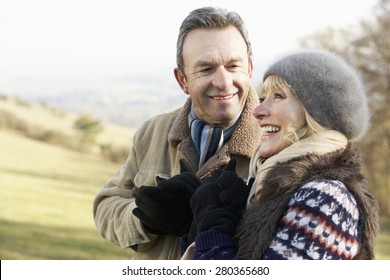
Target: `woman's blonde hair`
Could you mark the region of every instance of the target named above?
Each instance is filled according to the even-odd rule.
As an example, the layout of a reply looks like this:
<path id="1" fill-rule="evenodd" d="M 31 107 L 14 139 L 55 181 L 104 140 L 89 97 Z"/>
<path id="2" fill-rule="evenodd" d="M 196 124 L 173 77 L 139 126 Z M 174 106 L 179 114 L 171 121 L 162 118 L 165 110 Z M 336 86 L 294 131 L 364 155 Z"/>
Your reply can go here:
<path id="1" fill-rule="evenodd" d="M 287 89 L 291 91 L 299 101 L 303 109 L 306 122 L 305 126 L 297 130 L 294 128 L 287 129 L 290 133 L 285 136 L 285 140 L 291 143 L 295 143 L 301 139 L 307 137 L 320 131 L 326 130 L 326 128 L 319 124 L 308 112 L 303 105 L 303 104 L 299 99 L 296 93 L 292 87 L 286 80 L 281 77 L 277 75 L 269 75 L 263 83 L 262 88 L 261 86 L 260 96 L 268 92 L 283 91 Z"/>

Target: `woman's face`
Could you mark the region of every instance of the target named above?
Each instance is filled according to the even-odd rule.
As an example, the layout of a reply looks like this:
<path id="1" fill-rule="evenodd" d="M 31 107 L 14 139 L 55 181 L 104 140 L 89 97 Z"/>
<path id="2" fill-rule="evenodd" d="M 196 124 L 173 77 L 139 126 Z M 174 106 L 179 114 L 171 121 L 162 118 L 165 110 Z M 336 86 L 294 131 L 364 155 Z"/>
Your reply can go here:
<path id="1" fill-rule="evenodd" d="M 260 104 L 254 109 L 253 113 L 254 117 L 258 119 L 261 130 L 261 135 L 260 156 L 264 158 L 268 158 L 278 153 L 292 144 L 285 139 L 288 134 L 301 128 L 306 124 L 303 106 L 294 93 L 289 89 L 284 87 L 281 89 L 276 89 L 265 92 L 260 97 Z"/>

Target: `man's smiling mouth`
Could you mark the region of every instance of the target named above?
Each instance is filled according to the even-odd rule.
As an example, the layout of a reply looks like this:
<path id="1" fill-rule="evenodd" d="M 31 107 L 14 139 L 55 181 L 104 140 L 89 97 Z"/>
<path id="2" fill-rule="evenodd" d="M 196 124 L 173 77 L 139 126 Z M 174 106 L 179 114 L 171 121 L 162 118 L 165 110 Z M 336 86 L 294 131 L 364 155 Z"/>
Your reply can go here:
<path id="1" fill-rule="evenodd" d="M 212 96 L 211 98 L 215 100 L 228 100 L 234 97 L 236 94 L 230 94 L 232 95 L 220 96 Z"/>

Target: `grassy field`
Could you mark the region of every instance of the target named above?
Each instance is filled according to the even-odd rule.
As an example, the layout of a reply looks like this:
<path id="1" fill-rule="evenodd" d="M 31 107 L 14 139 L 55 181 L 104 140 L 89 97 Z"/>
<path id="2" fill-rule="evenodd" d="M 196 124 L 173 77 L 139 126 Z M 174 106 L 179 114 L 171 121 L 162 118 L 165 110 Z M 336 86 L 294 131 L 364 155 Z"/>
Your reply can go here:
<path id="1" fill-rule="evenodd" d="M 0 130 L 0 194 L 1 200 L 0 223 L 0 259 L 75 259 L 84 259 L 88 260 L 101 259 L 127 259 L 131 257 L 131 250 L 121 248 L 108 242 L 98 235 L 93 222 L 92 209 L 92 202 L 101 185 L 117 171 L 118 165 L 103 161 L 96 157 L 73 152 L 22 137 L 15 134 Z"/>
<path id="2" fill-rule="evenodd" d="M 375 253 L 376 259 L 389 260 L 390 260 L 390 218 L 381 218 L 380 222 L 381 228 L 381 230 L 378 239 L 377 237 L 376 248 Z"/>
<path id="3" fill-rule="evenodd" d="M 44 260 L 57 259 L 83 259 L 87 260 L 104 259 L 126 259 L 131 258 L 131 249 L 123 249 L 106 241 L 98 235 L 93 223 L 92 210 L 92 202 L 100 186 L 118 170 L 119 166 L 115 164 L 103 161 L 95 156 L 82 154 L 70 151 L 25 138 L 16 134 L 0 130 L 0 194 L 1 200 L 0 223 L 0 259 L 40 259 Z M 390 259 L 390 221 L 382 218 L 381 223 L 382 230 L 376 245 L 376 259 Z"/>

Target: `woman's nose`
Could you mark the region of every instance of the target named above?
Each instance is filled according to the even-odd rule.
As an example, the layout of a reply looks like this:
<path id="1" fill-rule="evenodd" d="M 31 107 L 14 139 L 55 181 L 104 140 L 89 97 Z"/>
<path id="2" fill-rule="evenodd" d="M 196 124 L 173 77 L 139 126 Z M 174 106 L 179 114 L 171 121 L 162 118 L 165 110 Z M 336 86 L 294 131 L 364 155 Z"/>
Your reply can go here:
<path id="1" fill-rule="evenodd" d="M 270 114 L 267 104 L 267 102 L 268 101 L 264 100 L 254 108 L 253 112 L 253 116 L 257 119 L 259 119 L 266 116 L 269 116 Z"/>

